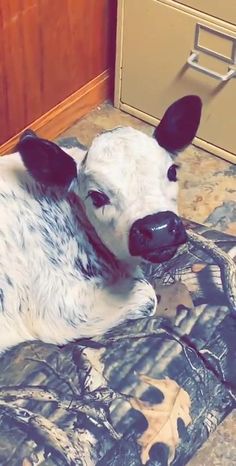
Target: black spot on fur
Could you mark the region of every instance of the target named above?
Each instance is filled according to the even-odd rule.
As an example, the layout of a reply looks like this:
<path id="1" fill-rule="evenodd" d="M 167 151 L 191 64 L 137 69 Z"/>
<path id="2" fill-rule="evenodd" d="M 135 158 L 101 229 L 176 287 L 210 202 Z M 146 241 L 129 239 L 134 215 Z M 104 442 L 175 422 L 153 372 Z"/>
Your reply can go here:
<path id="1" fill-rule="evenodd" d="M 34 225 L 30 224 L 28 224 L 28 230 L 32 233 L 36 232 L 37 231 Z"/>
<path id="2" fill-rule="evenodd" d="M 12 287 L 13 287 L 13 283 L 10 278 L 6 273 L 5 275 L 5 279 L 8 285 Z"/>
<path id="3" fill-rule="evenodd" d="M 59 259 L 55 257 L 49 256 L 48 258 L 51 264 L 52 264 L 57 267 L 61 265 L 61 263 Z"/>
<path id="4" fill-rule="evenodd" d="M 0 289 L 0 306 L 2 312 L 4 309 L 4 293 L 2 289 Z"/>
<path id="5" fill-rule="evenodd" d="M 93 267 L 88 257 L 88 263 L 86 267 L 86 269 L 84 266 L 79 256 L 77 256 L 77 257 L 74 264 L 75 268 L 79 270 L 82 274 L 85 279 L 89 280 L 93 277 L 97 276 L 98 274 L 98 272 L 95 267 Z"/>
<path id="6" fill-rule="evenodd" d="M 83 167 L 86 163 L 88 155 L 88 153 L 87 151 L 81 163 L 81 167 Z"/>

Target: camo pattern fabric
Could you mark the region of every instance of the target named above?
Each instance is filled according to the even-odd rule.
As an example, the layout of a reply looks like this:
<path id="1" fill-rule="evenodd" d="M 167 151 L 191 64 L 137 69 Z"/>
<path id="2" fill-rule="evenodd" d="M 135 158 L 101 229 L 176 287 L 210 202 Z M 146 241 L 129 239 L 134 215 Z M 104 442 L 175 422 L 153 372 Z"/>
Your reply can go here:
<path id="1" fill-rule="evenodd" d="M 230 289 L 222 278 L 222 267 L 206 248 L 199 248 L 193 243 L 188 243 L 175 258 L 164 264 L 156 266 L 144 265 L 144 272 L 155 288 L 158 300 L 157 313 L 153 318 L 127 322 L 101 338 L 80 341 L 61 348 L 39 342 L 22 344 L 3 355 L 0 360 L 0 466 L 64 465 L 137 466 L 144 464 L 150 466 L 184 466 L 222 420 L 235 406 L 236 372 L 235 360 L 236 352 L 236 321 L 232 302 L 229 298 Z M 231 265 L 233 275 L 236 255 L 236 238 L 188 221 L 185 226 L 200 234 L 203 239 L 210 240 L 232 260 Z"/>

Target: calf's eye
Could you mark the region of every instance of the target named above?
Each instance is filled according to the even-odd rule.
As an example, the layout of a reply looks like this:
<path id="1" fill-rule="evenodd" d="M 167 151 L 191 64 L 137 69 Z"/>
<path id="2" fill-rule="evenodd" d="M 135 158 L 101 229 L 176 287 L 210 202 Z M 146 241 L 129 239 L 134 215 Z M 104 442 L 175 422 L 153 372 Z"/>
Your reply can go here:
<path id="1" fill-rule="evenodd" d="M 99 208 L 104 206 L 110 204 L 110 201 L 107 195 L 104 193 L 97 191 L 89 191 L 88 195 L 91 199 L 95 208 Z"/>
<path id="2" fill-rule="evenodd" d="M 167 176 L 170 182 L 171 181 L 176 182 L 177 180 L 177 173 L 178 165 L 174 164 L 170 166 L 167 173 Z"/>

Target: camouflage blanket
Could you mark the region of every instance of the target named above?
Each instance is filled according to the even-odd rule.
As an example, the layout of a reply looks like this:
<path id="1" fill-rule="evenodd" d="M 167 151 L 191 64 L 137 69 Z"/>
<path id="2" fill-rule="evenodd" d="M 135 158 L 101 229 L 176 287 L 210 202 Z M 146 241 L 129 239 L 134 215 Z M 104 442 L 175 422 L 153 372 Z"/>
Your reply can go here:
<path id="1" fill-rule="evenodd" d="M 127 322 L 100 338 L 80 341 L 61 348 L 36 342 L 21 345 L 3 355 L 0 360 L 0 466 L 58 465 L 139 466 L 143 464 L 150 466 L 185 465 L 214 429 L 235 406 L 236 388 L 236 322 L 235 318 L 236 306 L 236 238 L 187 221 L 190 242 L 179 250 L 178 255 L 165 264 L 155 266 L 145 265 L 143 269 L 155 288 L 158 299 L 157 313 L 153 318 Z"/>

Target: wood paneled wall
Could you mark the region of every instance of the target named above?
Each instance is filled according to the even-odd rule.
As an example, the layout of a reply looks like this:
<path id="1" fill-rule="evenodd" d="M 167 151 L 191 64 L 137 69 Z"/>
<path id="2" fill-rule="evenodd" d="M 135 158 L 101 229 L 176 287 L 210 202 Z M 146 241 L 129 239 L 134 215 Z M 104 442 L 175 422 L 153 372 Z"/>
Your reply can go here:
<path id="1" fill-rule="evenodd" d="M 0 145 L 4 142 L 54 107 L 76 91 L 111 67 L 114 55 L 114 40 L 116 0 L 0 0 Z"/>

